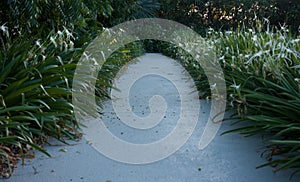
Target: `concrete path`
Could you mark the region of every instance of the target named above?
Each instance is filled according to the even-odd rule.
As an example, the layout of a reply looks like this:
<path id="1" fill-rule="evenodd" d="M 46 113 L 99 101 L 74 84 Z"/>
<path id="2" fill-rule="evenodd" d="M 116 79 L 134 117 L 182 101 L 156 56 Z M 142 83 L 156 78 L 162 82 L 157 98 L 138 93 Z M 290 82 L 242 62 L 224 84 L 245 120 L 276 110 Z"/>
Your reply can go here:
<path id="1" fill-rule="evenodd" d="M 195 99 L 195 101 L 200 103 L 199 116 L 197 126 L 189 139 L 178 151 L 166 158 L 149 164 L 128 164 L 115 161 L 106 157 L 95 149 L 84 137 L 79 143 L 73 142 L 74 146 L 66 146 L 61 144 L 53 146 L 45 146 L 53 158 L 49 158 L 39 153 L 36 153 L 36 158 L 26 160 L 26 166 L 19 165 L 10 179 L 3 181 L 12 182 L 48 182 L 69 181 L 80 182 L 84 181 L 89 182 L 149 182 L 197 182 L 201 181 L 208 182 L 222 182 L 250 182 L 254 181 L 263 182 L 288 182 L 290 171 L 273 174 L 271 167 L 266 167 L 259 170 L 255 167 L 267 161 L 263 158 L 259 158 L 263 150 L 260 137 L 245 138 L 238 134 L 230 134 L 219 136 L 223 132 L 233 128 L 226 122 L 223 123 L 217 135 L 211 143 L 203 150 L 199 150 L 197 146 L 210 110 L 210 103 L 204 100 L 199 100 Z M 117 137 L 129 142 L 136 143 L 147 143 L 156 141 L 170 133 L 175 125 L 178 118 L 180 98 L 175 86 L 168 79 L 155 75 L 149 75 L 138 79 L 130 89 L 129 100 L 130 106 L 135 114 L 141 118 L 150 114 L 150 109 L 148 105 L 149 99 L 154 95 L 161 95 L 165 100 L 167 104 L 166 111 L 161 123 L 156 123 L 152 128 L 140 130 L 129 127 L 121 121 L 116 114 L 112 105 L 112 101 L 105 101 L 104 106 L 102 120 L 106 127 Z M 159 54 L 146 54 L 137 62 L 126 67 L 116 81 L 124 79 L 124 76 L 130 74 L 134 75 L 136 67 L 146 61 L 150 68 L 165 66 L 165 63 L 171 65 L 170 68 L 178 71 L 173 74 L 178 76 L 179 79 L 186 78 L 183 68 L 175 61 Z M 163 63 L 159 66 L 153 61 L 151 64 L 151 60 L 159 60 Z M 300 175 L 294 177 L 292 181 L 300 181 Z M 182 71 L 178 72 L 179 67 Z M 191 80 L 182 79 L 190 82 Z"/>

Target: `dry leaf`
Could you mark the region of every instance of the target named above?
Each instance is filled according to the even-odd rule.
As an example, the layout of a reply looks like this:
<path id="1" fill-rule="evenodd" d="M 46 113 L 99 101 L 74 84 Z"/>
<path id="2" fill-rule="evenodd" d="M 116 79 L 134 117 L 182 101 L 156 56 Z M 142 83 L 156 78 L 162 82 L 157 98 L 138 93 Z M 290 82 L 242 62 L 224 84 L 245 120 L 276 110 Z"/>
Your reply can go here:
<path id="1" fill-rule="evenodd" d="M 68 152 L 68 150 L 64 148 L 62 148 L 58 151 L 63 152 Z"/>
<path id="2" fill-rule="evenodd" d="M 25 158 L 35 158 L 35 154 L 27 154 L 26 153 Z"/>

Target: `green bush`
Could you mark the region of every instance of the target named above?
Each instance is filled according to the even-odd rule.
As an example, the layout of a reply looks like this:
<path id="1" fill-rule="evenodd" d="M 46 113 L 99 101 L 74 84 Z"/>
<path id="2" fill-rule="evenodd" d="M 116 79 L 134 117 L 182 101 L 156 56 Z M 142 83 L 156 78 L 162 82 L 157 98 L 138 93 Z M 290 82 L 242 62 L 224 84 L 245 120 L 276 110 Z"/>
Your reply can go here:
<path id="1" fill-rule="evenodd" d="M 297 172 L 300 170 L 300 127 L 299 123 L 300 111 L 300 36 L 292 35 L 286 27 L 282 27 L 279 29 L 271 29 L 266 22 L 265 25 L 257 23 L 257 27 L 251 28 L 244 27 L 239 30 L 229 31 L 215 31 L 212 29 L 208 29 L 206 39 L 208 45 L 215 46 L 215 50 L 220 63 L 223 69 L 227 87 L 228 109 L 236 111 L 233 115 L 225 120 L 234 120 L 233 127 L 242 122 L 244 127 L 240 128 L 236 128 L 224 133 L 239 132 L 247 136 L 251 136 L 257 134 L 263 134 L 265 146 L 268 152 L 264 153 L 269 161 L 259 167 L 269 165 L 277 167 L 273 170 L 276 171 L 292 168 Z M 168 56 L 179 60 L 192 76 L 203 99 L 210 96 L 210 87 L 205 75 L 199 63 L 195 61 L 191 55 L 174 45 L 164 42 L 160 42 L 158 50 Z M 156 41 L 147 41 L 148 46 L 157 45 Z"/>
<path id="2" fill-rule="evenodd" d="M 216 33 L 218 38 L 213 36 L 217 43 L 217 51 L 220 55 L 220 60 L 223 65 L 228 88 L 229 100 L 230 105 L 238 111 L 229 119 L 235 119 L 237 123 L 245 122 L 247 126 L 230 131 L 240 132 L 248 136 L 260 133 L 264 135 L 269 152 L 267 157 L 271 161 L 262 166 L 269 165 L 276 166 L 275 171 L 291 168 L 295 168 L 297 173 L 300 168 L 300 159 L 299 155 L 300 148 L 299 144 L 300 132 L 299 122 L 300 114 L 299 108 L 300 104 L 300 72 L 299 68 L 300 62 L 300 36 L 296 37 L 289 34 L 288 29 L 283 27 L 279 30 L 275 31 L 269 30 L 263 33 L 260 28 L 256 29 L 248 29 L 234 32 Z"/>
<path id="3" fill-rule="evenodd" d="M 63 29 L 64 27 L 70 30 L 77 29 L 78 32 L 80 29 L 93 30 L 101 29 L 103 25 L 96 20 L 99 18 L 108 18 L 112 12 L 112 8 L 109 0 L 98 0 L 94 1 L 84 0 L 66 0 L 62 1 L 52 0 L 37 0 L 20 2 L 22 1 L 15 1 L 5 0 L 0 2 L 1 9 L 0 12 L 1 16 L 0 25 L 4 24 L 11 31 L 11 37 L 19 36 L 25 34 L 29 34 L 26 36 L 35 36 L 38 34 L 43 36 L 47 36 L 53 30 L 57 31 Z"/>
<path id="4" fill-rule="evenodd" d="M 125 0 L 127 1 L 119 0 L 113 0 L 115 1 L 111 1 L 111 6 L 113 10 L 111 16 L 105 19 L 102 19 L 101 22 L 104 22 L 105 25 L 109 27 L 122 23 L 126 21 L 138 18 L 145 18 L 154 17 L 156 12 L 160 7 L 160 2 L 159 4 L 157 0 Z"/>
<path id="5" fill-rule="evenodd" d="M 36 144 L 36 138 L 40 137 L 53 136 L 59 139 L 63 136 L 76 137 L 76 130 L 79 125 L 73 118 L 72 111 L 70 82 L 76 65 L 73 60 L 76 52 L 70 43 L 70 37 L 66 38 L 67 36 L 65 30 L 55 38 L 51 36 L 53 42 L 57 42 L 56 46 L 50 40 L 43 42 L 22 38 L 17 38 L 12 41 L 7 41 L 0 51 L 0 63 L 1 67 L 0 72 L 0 96 L 1 100 L 0 109 L 0 153 L 3 166 L 5 162 L 9 166 L 8 156 L 11 152 L 5 147 L 8 144 L 17 146 L 21 156 L 26 150 L 26 144 L 41 151 L 48 155 L 50 155 Z M 3 176 L 7 175 L 6 171 L 1 171 Z"/>
<path id="6" fill-rule="evenodd" d="M 210 27 L 216 30 L 222 29 L 223 30 L 227 30 L 244 26 L 250 27 L 255 26 L 257 20 L 261 20 L 265 18 L 269 19 L 271 26 L 279 26 L 285 24 L 289 25 L 294 32 L 298 32 L 300 15 L 300 6 L 297 0 L 289 0 L 288 2 L 285 0 L 263 0 L 259 1 L 245 0 L 187 0 L 183 1 L 179 0 L 172 0 L 164 1 L 160 0 L 161 8 L 157 15 L 160 17 L 177 21 L 192 28 L 203 36 L 205 36 L 206 28 Z"/>
<path id="7" fill-rule="evenodd" d="M 40 145 L 50 136 L 64 142 L 65 137 L 75 139 L 81 136 L 79 132 L 80 124 L 74 119 L 71 92 L 72 81 L 76 65 L 86 46 L 106 27 L 116 23 L 111 18 L 118 8 L 128 9 L 130 5 L 119 2 L 79 0 L 73 1 L 69 0 L 65 1 L 48 0 L 44 1 L 27 1 L 23 3 L 16 1 L 0 1 L 1 10 L 0 31 L 0 146 L 0 174 L 4 177 L 9 177 L 12 173 L 16 161 L 20 156 L 24 158 L 29 149 L 34 148 L 49 155 Z M 99 73 L 97 83 L 96 94 L 101 106 L 101 100 L 108 98 L 108 94 L 114 76 L 122 65 L 143 53 L 143 49 L 140 43 L 135 42 L 121 48 L 110 57 Z M 132 1 L 138 4 L 129 13 L 118 16 L 118 21 L 127 20 L 135 17 L 135 13 L 150 15 L 155 6 L 148 6 L 146 1 Z"/>

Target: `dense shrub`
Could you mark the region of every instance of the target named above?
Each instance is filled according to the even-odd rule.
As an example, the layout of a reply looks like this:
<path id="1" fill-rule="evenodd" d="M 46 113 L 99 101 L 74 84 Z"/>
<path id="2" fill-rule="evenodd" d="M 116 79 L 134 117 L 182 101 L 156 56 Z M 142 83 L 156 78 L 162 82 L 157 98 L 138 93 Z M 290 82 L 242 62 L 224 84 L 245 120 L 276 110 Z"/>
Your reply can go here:
<path id="1" fill-rule="evenodd" d="M 285 23 L 291 27 L 294 32 L 297 32 L 300 24 L 299 20 L 300 18 L 300 6 L 297 0 L 264 0 L 260 1 L 244 0 L 188 0 L 184 1 L 178 0 L 170 0 L 166 1 L 160 1 L 161 4 L 161 8 L 157 15 L 162 18 L 171 19 L 177 21 L 191 27 L 202 35 L 204 36 L 208 26 L 216 30 L 220 29 L 227 30 L 233 28 L 239 28 L 243 26 L 255 26 L 257 20 L 261 20 L 266 17 L 270 21 L 270 25 L 275 26 L 283 25 Z"/>
<path id="2" fill-rule="evenodd" d="M 300 136 L 299 123 L 300 113 L 299 109 L 300 105 L 300 72 L 299 68 L 300 62 L 300 37 L 291 35 L 287 28 L 283 27 L 276 31 L 269 30 L 262 32 L 261 28 L 255 29 L 246 29 L 241 31 L 220 33 L 211 32 L 212 36 L 216 43 L 221 63 L 222 63 L 228 87 L 229 106 L 232 106 L 237 112 L 229 119 L 236 119 L 236 123 L 244 122 L 246 126 L 230 131 L 240 132 L 247 136 L 258 134 L 263 134 L 267 149 L 266 153 L 269 162 L 261 166 L 271 165 L 276 167 L 275 171 L 292 168 L 299 173 L 300 165 L 300 144 L 299 140 Z"/>
<path id="3" fill-rule="evenodd" d="M 0 113 L 0 152 L 2 160 L 2 165 L 9 165 L 10 163 L 8 155 L 14 153 L 22 155 L 27 149 L 27 145 L 38 149 L 47 154 L 47 153 L 38 146 L 35 140 L 37 138 L 43 139 L 47 136 L 53 136 L 59 139 L 63 136 L 67 136 L 72 138 L 76 138 L 76 130 L 79 125 L 73 118 L 72 114 L 71 93 L 70 82 L 76 65 L 74 61 L 76 57 L 76 49 L 73 48 L 71 36 L 64 31 L 59 34 L 51 34 L 53 44 L 50 40 L 43 42 L 37 40 L 21 38 L 16 38 L 5 43 L 0 51 L 0 63 L 1 67 L 0 72 L 0 94 L 1 98 Z M 15 145 L 18 150 L 12 151 L 6 147 L 8 145 Z M 0 171 L 3 176 L 8 175 L 7 171 Z"/>
<path id="4" fill-rule="evenodd" d="M 239 132 L 247 136 L 258 134 L 263 135 L 267 150 L 265 154 L 269 162 L 258 167 L 269 165 L 276 167 L 274 171 L 292 168 L 299 173 L 300 165 L 300 144 L 299 140 L 300 136 L 300 127 L 299 123 L 300 113 L 300 50 L 300 36 L 292 35 L 286 27 L 282 27 L 279 29 L 271 29 L 268 25 L 264 31 L 261 23 L 257 27 L 249 28 L 243 28 L 233 31 L 215 31 L 210 28 L 207 32 L 206 40 L 212 47 L 216 47 L 215 51 L 223 69 L 227 85 L 228 101 L 228 110 L 232 110 L 237 111 L 227 119 L 234 120 L 233 127 L 240 123 L 244 123 L 243 127 L 234 129 L 224 133 L 235 132 Z M 180 61 L 190 73 L 194 79 L 197 86 L 203 97 L 210 97 L 210 88 L 205 75 L 199 63 L 194 61 L 193 57 L 181 49 L 171 44 L 165 43 L 160 43 L 163 48 L 163 53 Z"/>
<path id="5" fill-rule="evenodd" d="M 101 22 L 104 22 L 105 25 L 109 27 L 116 25 L 123 22 L 137 18 L 145 18 L 154 17 L 156 12 L 157 11 L 158 11 L 160 7 L 160 2 L 159 4 L 157 0 L 125 0 L 127 1 L 121 0 L 113 0 L 115 1 L 111 1 L 111 6 L 113 9 L 112 14 L 108 18 L 102 19 L 101 18 Z"/>
<path id="6" fill-rule="evenodd" d="M 26 157 L 26 152 L 33 147 L 48 155 L 46 151 L 42 149 L 40 144 L 50 136 L 54 137 L 64 142 L 65 137 L 75 139 L 81 136 L 78 131 L 80 124 L 74 119 L 71 92 L 72 80 L 76 64 L 87 45 L 106 27 L 112 26 L 119 21 L 123 21 L 131 19 L 138 15 L 145 15 L 150 16 L 156 7 L 147 5 L 147 1 L 133 1 L 129 4 L 118 1 L 108 1 L 98 0 L 94 1 L 84 0 L 74 0 L 58 1 L 54 0 L 16 1 L 5 0 L 0 2 L 1 9 L 0 32 L 0 147 L 0 174 L 5 177 L 11 176 L 17 157 Z M 143 49 L 140 43 L 135 42 L 121 48 L 110 57 L 99 73 L 97 83 L 96 94 L 99 100 L 107 99 L 113 77 L 121 66 L 133 58 L 143 53 Z M 114 17 L 119 9 L 130 10 L 125 14 Z"/>
<path id="7" fill-rule="evenodd" d="M 109 0 L 102 1 L 98 0 L 96 1 L 80 0 L 72 1 L 74 0 L 58 1 L 54 0 L 28 1 L 20 2 L 22 1 L 14 1 L 6 0 L 0 2 L 1 9 L 0 11 L 1 17 L 0 24 L 8 27 L 11 37 L 21 36 L 25 34 L 28 36 L 35 36 L 39 35 L 44 37 L 48 35 L 50 31 L 54 30 L 56 31 L 61 30 L 65 27 L 70 31 L 82 29 L 84 28 L 89 30 L 102 29 L 102 24 L 96 20 L 101 17 L 108 18 L 112 12 L 112 8 Z"/>

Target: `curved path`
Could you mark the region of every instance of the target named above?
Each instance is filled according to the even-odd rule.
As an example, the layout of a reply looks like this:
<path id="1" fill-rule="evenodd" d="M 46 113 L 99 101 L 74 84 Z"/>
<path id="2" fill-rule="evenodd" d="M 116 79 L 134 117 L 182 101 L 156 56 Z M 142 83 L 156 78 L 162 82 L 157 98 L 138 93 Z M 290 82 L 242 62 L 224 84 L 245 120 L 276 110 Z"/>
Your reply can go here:
<path id="1" fill-rule="evenodd" d="M 211 143 L 203 150 L 198 150 L 198 143 L 203 131 L 203 127 L 208 117 L 210 108 L 210 104 L 204 100 L 199 100 L 200 107 L 198 123 L 194 131 L 189 139 L 178 151 L 166 158 L 153 163 L 136 165 L 123 163 L 112 160 L 106 157 L 93 148 L 85 138 L 72 146 L 59 145 L 46 147 L 53 158 L 49 158 L 39 153 L 36 154 L 36 158 L 26 160 L 26 165 L 19 165 L 10 179 L 3 181 L 12 182 L 24 182 L 22 181 L 39 182 L 77 181 L 98 182 L 149 182 L 196 182 L 201 181 L 248 182 L 256 181 L 267 182 L 271 181 L 276 182 L 283 182 L 288 181 L 290 172 L 273 173 L 271 167 L 266 167 L 259 170 L 255 167 L 267 161 L 263 158 L 259 158 L 263 149 L 260 137 L 245 138 L 238 134 L 229 134 L 220 136 L 221 133 L 230 129 L 229 122 L 223 123 L 217 135 Z M 150 114 L 150 110 L 148 104 L 149 99 L 154 95 L 160 95 L 165 99 L 166 103 L 155 107 L 153 112 L 157 112 L 164 111 L 161 123 L 152 123 L 151 127 L 140 130 L 129 127 L 124 124 L 115 113 L 112 105 L 112 101 L 105 101 L 104 106 L 102 120 L 107 128 L 117 137 L 133 143 L 147 143 L 156 141 L 170 133 L 179 117 L 178 114 L 180 101 L 178 93 L 171 81 L 157 75 L 149 75 L 143 77 L 135 82 L 130 89 L 129 100 L 132 110 L 136 116 L 143 117 Z M 134 77 L 137 67 L 147 61 L 149 67 L 156 68 L 165 66 L 168 61 L 170 71 L 175 70 L 175 73 L 169 73 L 177 76 L 179 80 L 190 82 L 187 78 L 181 66 L 175 61 L 159 54 L 146 54 L 135 63 L 128 65 L 115 81 L 122 80 L 126 75 L 130 74 Z M 299 181 L 299 175 L 294 177 L 292 181 Z M 159 64 L 155 61 L 148 60 L 160 60 L 163 64 Z M 197 98 L 194 99 L 198 102 Z"/>

